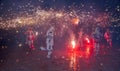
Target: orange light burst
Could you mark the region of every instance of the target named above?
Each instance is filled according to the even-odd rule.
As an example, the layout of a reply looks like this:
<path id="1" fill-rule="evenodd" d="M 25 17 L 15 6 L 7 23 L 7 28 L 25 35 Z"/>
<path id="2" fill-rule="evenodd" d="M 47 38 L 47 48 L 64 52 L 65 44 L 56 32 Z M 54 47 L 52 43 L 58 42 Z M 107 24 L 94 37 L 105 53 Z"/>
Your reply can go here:
<path id="1" fill-rule="evenodd" d="M 79 21 L 80 22 L 79 18 L 74 18 L 73 17 L 72 22 L 74 25 L 78 25 Z"/>

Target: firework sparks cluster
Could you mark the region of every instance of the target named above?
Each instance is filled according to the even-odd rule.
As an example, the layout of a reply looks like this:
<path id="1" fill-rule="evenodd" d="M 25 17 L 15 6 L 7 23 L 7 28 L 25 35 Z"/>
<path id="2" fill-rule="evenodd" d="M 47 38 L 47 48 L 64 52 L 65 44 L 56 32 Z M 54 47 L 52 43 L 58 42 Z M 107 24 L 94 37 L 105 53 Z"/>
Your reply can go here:
<path id="1" fill-rule="evenodd" d="M 5 29 L 14 28 L 30 25 L 35 25 L 39 26 L 48 24 L 48 25 L 54 22 L 55 21 L 57 25 L 61 24 L 65 25 L 67 22 L 67 26 L 69 23 L 78 24 L 80 22 L 84 22 L 85 25 L 87 22 L 91 22 L 92 19 L 93 23 L 100 22 L 102 21 L 103 22 L 103 20 L 108 20 L 108 16 L 102 17 L 97 17 L 99 18 L 92 16 L 94 15 L 90 15 L 90 12 L 86 12 L 85 14 L 85 12 L 77 15 L 75 12 L 75 11 L 68 12 L 62 11 L 55 11 L 52 9 L 48 11 L 44 10 L 35 10 L 33 14 L 29 15 L 25 14 L 24 15 L 15 17 L 15 18 L 3 21 L 1 17 L 0 20 L 0 28 Z M 107 23 L 105 22 L 103 23 L 105 24 Z"/>
<path id="2" fill-rule="evenodd" d="M 26 5 L 22 5 L 18 6 L 17 10 L 21 10 L 17 13 L 14 13 L 14 12 L 11 6 L 8 10 L 8 13 L 13 17 L 11 18 L 9 17 L 5 19 L 4 18 L 2 15 L 0 18 L 0 29 L 4 29 L 7 30 L 11 28 L 20 28 L 26 26 L 34 26 L 39 28 L 40 27 L 46 27 L 53 26 L 59 30 L 60 28 L 60 32 L 61 34 L 66 30 L 71 30 L 73 27 L 73 25 L 77 25 L 82 24 L 85 26 L 90 26 L 91 24 L 93 29 L 95 26 L 95 25 L 99 24 L 100 26 L 105 27 L 111 26 L 112 22 L 120 21 L 119 17 L 114 17 L 115 15 L 113 17 L 113 14 L 109 12 L 109 7 L 106 7 L 105 11 L 107 12 L 98 13 L 94 7 L 95 6 L 90 5 L 90 7 L 91 11 L 85 11 L 80 9 L 76 10 L 77 9 L 72 8 L 72 5 L 68 7 L 72 10 L 66 11 L 66 9 L 62 9 L 56 10 L 52 8 L 47 9 L 49 10 L 43 9 L 40 7 L 34 7 L 29 1 Z M 119 5 L 114 9 L 119 12 L 120 10 L 118 9 L 120 9 Z M 3 10 L 2 5 L 5 5 L 1 3 L 1 5 L 0 9 Z M 42 0 L 39 0 L 41 4 L 45 1 Z M 119 26 L 120 26 L 119 23 L 118 25 L 114 25 L 114 27 Z M 84 4 L 81 4 L 81 7 L 84 7 Z M 13 3 L 13 6 L 15 6 L 15 3 Z"/>

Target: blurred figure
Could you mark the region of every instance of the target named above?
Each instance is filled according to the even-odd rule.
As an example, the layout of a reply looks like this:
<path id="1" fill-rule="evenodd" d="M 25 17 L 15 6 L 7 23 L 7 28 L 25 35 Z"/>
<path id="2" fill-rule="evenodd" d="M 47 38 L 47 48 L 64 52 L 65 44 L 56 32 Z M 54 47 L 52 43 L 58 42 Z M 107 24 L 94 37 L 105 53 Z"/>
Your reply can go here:
<path id="1" fill-rule="evenodd" d="M 111 34 L 109 29 L 107 29 L 104 35 L 105 40 L 106 38 L 107 44 L 110 46 L 108 47 L 112 47 L 112 43 Z"/>
<path id="2" fill-rule="evenodd" d="M 54 42 L 53 38 L 54 34 L 54 28 L 52 27 L 47 31 L 46 36 L 47 36 L 46 41 L 48 53 L 47 58 L 50 58 L 50 56 L 52 53 Z"/>
<path id="3" fill-rule="evenodd" d="M 53 40 L 54 34 L 54 27 L 52 27 L 47 31 L 46 35 L 47 39 L 46 37 L 46 46 L 48 47 L 44 48 L 42 47 L 39 49 L 43 50 L 47 50 L 48 51 L 47 58 L 50 58 L 50 56 L 52 53 L 54 42 L 54 38 Z"/>
<path id="4" fill-rule="evenodd" d="M 54 28 L 52 26 L 47 32 L 46 34 L 47 38 L 46 38 L 47 50 L 53 50 L 53 48 L 52 48 L 54 44 L 53 40 L 54 32 Z"/>
<path id="5" fill-rule="evenodd" d="M 81 27 L 79 34 L 79 38 L 78 36 L 79 39 L 78 40 L 80 47 L 83 47 L 83 29 Z"/>
<path id="6" fill-rule="evenodd" d="M 94 39 L 94 50 L 96 54 L 97 55 L 98 55 L 100 47 L 100 40 L 102 35 L 100 31 L 100 27 L 98 25 L 95 29 L 95 32 L 93 33 Z"/>
<path id="7" fill-rule="evenodd" d="M 32 28 L 29 28 L 25 34 L 27 35 L 26 43 L 28 44 L 29 48 L 31 48 L 33 51 L 35 49 L 34 45 L 35 35 L 34 30 L 33 32 Z"/>

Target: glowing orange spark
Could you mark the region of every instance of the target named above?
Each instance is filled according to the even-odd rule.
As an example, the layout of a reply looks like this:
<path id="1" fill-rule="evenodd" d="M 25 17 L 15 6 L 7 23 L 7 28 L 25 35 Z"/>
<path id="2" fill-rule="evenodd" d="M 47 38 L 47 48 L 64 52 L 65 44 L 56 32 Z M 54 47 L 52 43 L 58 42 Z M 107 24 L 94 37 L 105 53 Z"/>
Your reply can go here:
<path id="1" fill-rule="evenodd" d="M 78 25 L 78 24 L 80 20 L 77 18 L 73 18 L 72 21 L 73 24 Z"/>

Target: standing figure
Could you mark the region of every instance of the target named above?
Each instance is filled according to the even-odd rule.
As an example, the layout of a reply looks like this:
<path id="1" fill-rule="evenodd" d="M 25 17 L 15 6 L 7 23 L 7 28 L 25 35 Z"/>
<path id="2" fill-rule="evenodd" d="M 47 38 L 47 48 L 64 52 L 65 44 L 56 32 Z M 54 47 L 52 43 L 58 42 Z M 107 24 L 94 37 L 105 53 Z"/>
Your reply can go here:
<path id="1" fill-rule="evenodd" d="M 109 30 L 110 29 L 107 29 L 104 35 L 105 40 L 106 38 L 107 44 L 110 46 L 108 47 L 112 47 L 112 43 L 111 34 Z"/>
<path id="2" fill-rule="evenodd" d="M 102 35 L 100 31 L 100 27 L 97 26 L 95 29 L 95 32 L 93 33 L 94 37 L 94 50 L 97 56 L 98 52 L 99 54 L 100 44 L 100 40 Z"/>
<path id="3" fill-rule="evenodd" d="M 80 47 L 83 47 L 83 29 L 81 28 L 79 33 L 79 37 L 78 41 L 80 45 Z"/>
<path id="4" fill-rule="evenodd" d="M 34 44 L 35 37 L 35 33 L 33 32 L 32 28 L 29 28 L 25 34 L 27 35 L 26 43 L 28 44 L 29 48 L 31 48 L 33 51 L 35 49 Z"/>
<path id="5" fill-rule="evenodd" d="M 52 26 L 47 32 L 46 34 L 47 38 L 46 38 L 47 50 L 53 50 L 53 46 L 54 44 L 53 40 L 54 32 L 54 28 Z"/>
<path id="6" fill-rule="evenodd" d="M 48 51 L 47 58 L 50 58 L 50 56 L 52 53 L 54 42 L 54 38 L 53 40 L 54 34 L 54 27 L 52 27 L 47 31 L 46 36 L 46 48 L 41 47 L 40 49 L 43 50 L 47 50 Z"/>

